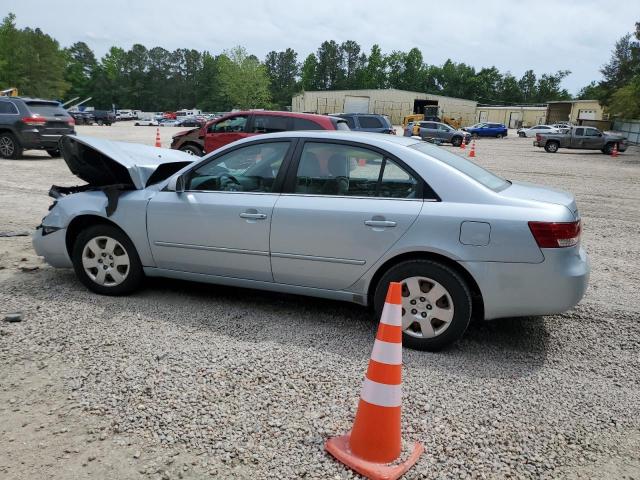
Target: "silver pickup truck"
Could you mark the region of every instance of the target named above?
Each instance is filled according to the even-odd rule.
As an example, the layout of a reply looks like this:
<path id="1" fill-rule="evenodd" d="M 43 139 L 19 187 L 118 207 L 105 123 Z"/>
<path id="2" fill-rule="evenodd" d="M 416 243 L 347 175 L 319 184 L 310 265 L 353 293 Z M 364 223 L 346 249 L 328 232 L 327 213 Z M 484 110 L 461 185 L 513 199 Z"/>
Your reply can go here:
<path id="1" fill-rule="evenodd" d="M 544 148 L 546 152 L 555 153 L 561 148 L 600 150 L 606 154 L 611 154 L 615 144 L 619 152 L 624 152 L 627 148 L 626 140 L 623 136 L 604 133 L 597 129 L 592 127 L 577 126 L 562 131 L 562 133 L 541 133 L 537 134 L 533 143 L 534 146 Z"/>

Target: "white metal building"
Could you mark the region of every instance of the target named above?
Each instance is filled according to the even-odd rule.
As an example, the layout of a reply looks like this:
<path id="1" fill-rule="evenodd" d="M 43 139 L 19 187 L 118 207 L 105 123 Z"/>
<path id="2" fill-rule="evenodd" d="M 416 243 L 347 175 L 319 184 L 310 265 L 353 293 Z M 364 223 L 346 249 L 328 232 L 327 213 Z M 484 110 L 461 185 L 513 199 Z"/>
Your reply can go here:
<path id="1" fill-rule="evenodd" d="M 425 107 L 437 107 L 439 118 L 448 117 L 461 120 L 463 126 L 475 123 L 476 115 L 476 101 L 423 93 L 392 89 L 372 89 L 368 90 L 314 91 L 307 91 L 292 97 L 292 111 L 324 114 L 333 113 L 373 113 L 387 115 L 391 120 L 393 124 L 401 124 L 404 116 L 416 113 L 423 113 Z"/>

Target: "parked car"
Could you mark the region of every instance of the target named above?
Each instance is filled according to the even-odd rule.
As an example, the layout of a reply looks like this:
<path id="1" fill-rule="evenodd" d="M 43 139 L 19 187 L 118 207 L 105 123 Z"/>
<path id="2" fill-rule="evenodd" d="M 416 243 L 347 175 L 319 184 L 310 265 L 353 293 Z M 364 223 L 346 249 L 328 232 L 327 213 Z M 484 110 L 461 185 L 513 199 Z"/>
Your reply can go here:
<path id="1" fill-rule="evenodd" d="M 463 128 L 463 130 L 467 131 L 474 137 L 492 137 L 501 138 L 508 135 L 508 130 L 504 124 L 494 123 L 481 123 L 470 127 Z"/>
<path id="2" fill-rule="evenodd" d="M 455 146 L 460 146 L 464 138 L 467 144 L 471 139 L 471 134 L 462 130 L 457 130 L 444 123 L 420 121 L 419 124 L 419 135 L 424 140 L 436 139 L 446 143 L 450 143 Z"/>
<path id="3" fill-rule="evenodd" d="M 156 120 L 152 118 L 146 118 L 144 119 L 140 119 L 135 121 L 134 126 L 159 126 L 159 122 Z"/>
<path id="4" fill-rule="evenodd" d="M 599 150 L 606 154 L 611 154 L 615 145 L 618 151 L 623 152 L 627 149 L 626 139 L 622 136 L 613 134 L 604 133 L 597 129 L 592 127 L 571 127 L 568 131 L 561 133 L 538 133 L 533 143 L 534 146 L 544 148 L 546 152 L 551 153 L 557 152 L 559 148 Z"/>
<path id="5" fill-rule="evenodd" d="M 331 116 L 277 111 L 246 111 L 244 112 L 235 112 L 213 120 L 209 122 L 203 127 L 180 132 L 173 136 L 171 148 L 181 150 L 193 155 L 202 156 L 234 141 L 257 134 L 301 130 L 349 130 L 346 119 Z"/>
<path id="6" fill-rule="evenodd" d="M 473 314 L 483 319 L 554 314 L 572 308 L 582 297 L 588 284 L 589 262 L 580 244 L 581 223 L 574 197 L 570 193 L 531 184 L 508 181 L 447 150 L 413 138 L 357 132 L 292 131 L 248 138 L 229 144 L 196 161 L 182 152 L 85 137 L 63 137 L 62 152 L 70 170 L 88 184 L 74 189 L 51 188 L 55 202 L 32 237 L 36 252 L 54 267 L 73 267 L 79 280 L 93 292 L 109 295 L 123 295 L 139 289 L 144 276 L 175 278 L 329 298 L 373 306 L 379 316 L 390 281 L 403 283 L 402 324 L 404 346 L 435 351 L 461 338 Z"/>
<path id="7" fill-rule="evenodd" d="M 158 123 L 160 127 L 168 126 L 170 127 L 179 126 L 179 122 L 175 119 L 171 119 L 165 118 L 158 122 Z"/>
<path id="8" fill-rule="evenodd" d="M 525 137 L 530 138 L 534 137 L 538 133 L 558 133 L 559 129 L 551 125 L 537 125 L 532 127 L 526 128 L 521 128 L 517 130 L 518 137 L 525 138 Z"/>
<path id="9" fill-rule="evenodd" d="M 25 97 L 0 97 L 0 158 L 16 159 L 21 157 L 24 149 L 44 149 L 53 157 L 59 156 L 58 142 L 62 136 L 75 134 L 75 121 L 57 101 L 44 100 Z"/>
<path id="10" fill-rule="evenodd" d="M 198 117 L 185 117 L 187 118 L 178 119 L 177 124 L 176 126 L 185 127 L 202 127 L 206 122 L 205 120 L 197 118 Z"/>
<path id="11" fill-rule="evenodd" d="M 379 133 L 395 134 L 395 130 L 388 117 L 383 115 L 375 114 L 346 113 L 334 114 L 334 116 L 345 119 L 350 130 L 355 131 L 359 131 Z"/>
<path id="12" fill-rule="evenodd" d="M 95 117 L 93 113 L 88 111 L 69 111 L 68 113 L 74 120 L 76 125 L 92 125 L 95 121 Z"/>
<path id="13" fill-rule="evenodd" d="M 93 113 L 95 121 L 98 125 L 104 125 L 111 126 L 116 120 L 116 116 L 114 112 L 110 110 L 94 110 Z"/>

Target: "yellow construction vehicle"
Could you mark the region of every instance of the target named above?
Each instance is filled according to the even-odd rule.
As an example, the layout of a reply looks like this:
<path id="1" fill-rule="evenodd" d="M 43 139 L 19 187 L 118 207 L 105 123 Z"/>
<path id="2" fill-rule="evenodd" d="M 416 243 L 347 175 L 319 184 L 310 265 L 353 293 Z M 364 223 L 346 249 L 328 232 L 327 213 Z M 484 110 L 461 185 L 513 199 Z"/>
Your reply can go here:
<path id="1" fill-rule="evenodd" d="M 17 97 L 18 95 L 18 89 L 14 87 L 11 88 L 3 90 L 0 91 L 0 96 L 6 96 Z"/>

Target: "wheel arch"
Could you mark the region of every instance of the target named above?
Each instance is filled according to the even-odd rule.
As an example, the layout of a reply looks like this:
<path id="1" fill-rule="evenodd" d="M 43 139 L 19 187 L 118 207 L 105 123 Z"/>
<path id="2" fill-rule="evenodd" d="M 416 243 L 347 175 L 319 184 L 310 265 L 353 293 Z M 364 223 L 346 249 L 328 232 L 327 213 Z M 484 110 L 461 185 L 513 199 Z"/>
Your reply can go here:
<path id="1" fill-rule="evenodd" d="M 70 258 L 73 253 L 73 246 L 79 234 L 87 228 L 97 225 L 106 225 L 114 227 L 121 231 L 130 240 L 130 238 L 122 228 L 114 222 L 102 216 L 91 214 L 82 214 L 73 218 L 67 227 L 65 241 L 65 245 Z"/>
<path id="2" fill-rule="evenodd" d="M 189 140 L 191 141 L 187 141 L 180 145 L 181 146 L 177 149 L 181 151 L 183 147 L 188 146 L 192 146 L 196 148 L 202 152 L 204 156 L 204 147 L 196 142 Z"/>
<path id="3" fill-rule="evenodd" d="M 428 260 L 438 262 L 450 268 L 460 275 L 466 283 L 472 294 L 472 318 L 480 319 L 484 319 L 484 304 L 482 294 L 478 284 L 473 276 L 458 262 L 444 255 L 438 253 L 425 251 L 421 252 L 408 252 L 397 255 L 387 260 L 376 270 L 369 283 L 367 293 L 367 297 L 369 305 L 373 304 L 372 300 L 378 283 L 383 275 L 391 268 L 404 261 L 415 260 Z"/>

